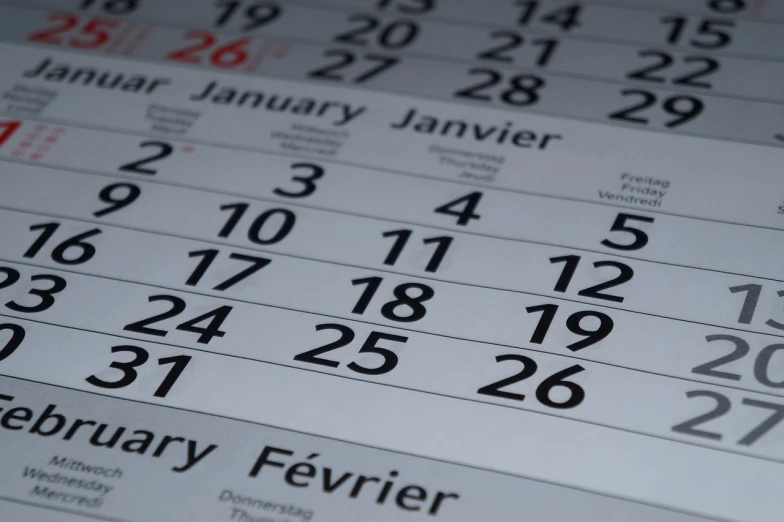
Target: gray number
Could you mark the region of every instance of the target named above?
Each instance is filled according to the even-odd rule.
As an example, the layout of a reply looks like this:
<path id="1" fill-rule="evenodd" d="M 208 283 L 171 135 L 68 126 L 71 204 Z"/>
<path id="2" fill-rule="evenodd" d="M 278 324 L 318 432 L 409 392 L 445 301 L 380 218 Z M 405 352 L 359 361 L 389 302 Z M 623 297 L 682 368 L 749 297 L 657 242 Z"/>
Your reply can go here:
<path id="1" fill-rule="evenodd" d="M 780 330 L 784 330 L 784 324 L 778 322 L 771 319 L 768 319 L 765 324 L 769 326 Z M 784 290 L 782 290 L 777 292 L 778 297 L 784 297 Z"/>
<path id="2" fill-rule="evenodd" d="M 780 382 L 774 382 L 770 380 L 768 373 L 771 357 L 779 350 L 784 348 L 784 344 L 775 344 L 766 347 L 760 352 L 754 364 L 754 372 L 755 378 L 762 384 L 774 388 L 784 388 L 784 381 Z"/>
<path id="3" fill-rule="evenodd" d="M 718 334 L 706 336 L 707 342 L 720 341 L 729 341 L 735 345 L 734 351 L 715 360 L 697 366 L 692 369 L 692 373 L 739 381 L 742 377 L 737 374 L 715 370 L 715 368 L 742 358 L 748 354 L 750 348 L 747 342 L 740 338 L 735 336 Z"/>
<path id="4" fill-rule="evenodd" d="M 733 373 L 715 370 L 716 368 L 745 357 L 750 351 L 749 343 L 737 336 L 718 334 L 706 336 L 707 342 L 720 341 L 729 341 L 735 345 L 735 349 L 730 353 L 719 358 L 692 368 L 692 373 L 737 381 L 741 380 L 741 375 Z M 769 376 L 770 362 L 775 353 L 784 348 L 784 344 L 774 344 L 766 347 L 757 355 L 753 365 L 754 376 L 759 383 L 772 388 L 784 388 L 784 381 L 778 382 L 772 381 Z"/>
<path id="5" fill-rule="evenodd" d="M 672 427 L 672 431 L 685 434 L 702 437 L 713 440 L 722 440 L 722 435 L 718 433 L 702 430 L 695 429 L 694 427 L 722 416 L 730 411 L 731 404 L 728 398 L 718 393 L 709 391 L 701 390 L 703 391 L 690 391 L 686 393 L 687 398 L 702 397 L 710 397 L 716 401 L 716 407 L 711 411 Z"/>
<path id="6" fill-rule="evenodd" d="M 694 427 L 718 418 L 729 412 L 731 407 L 730 399 L 719 393 L 705 390 L 686 392 L 687 398 L 702 397 L 710 397 L 716 401 L 716 406 L 710 411 L 672 427 L 672 431 L 718 441 L 722 439 L 723 435 L 719 433 L 696 429 Z M 782 421 L 784 417 L 784 405 L 753 399 L 743 399 L 741 404 L 754 407 L 770 410 L 774 412 L 736 442 L 741 445 L 748 446 L 753 444 Z"/>
<path id="7" fill-rule="evenodd" d="M 745 405 L 772 410 L 774 411 L 770 416 L 737 442 L 739 444 L 749 446 L 755 442 L 784 419 L 784 405 L 782 405 L 751 399 L 743 399 L 742 402 Z"/>
<path id="8" fill-rule="evenodd" d="M 758 284 L 741 285 L 728 288 L 732 293 L 747 292 L 741 311 L 738 322 L 744 324 L 750 324 L 760 296 L 762 286 Z"/>
<path id="9" fill-rule="evenodd" d="M 746 324 L 750 324 L 754 315 L 760 295 L 762 290 L 762 286 L 758 284 L 741 285 L 728 288 L 732 293 L 747 292 L 738 320 L 739 323 Z M 768 326 L 780 330 L 784 330 L 784 323 L 780 323 L 772 319 L 769 319 L 764 323 Z M 777 291 L 778 297 L 784 297 L 784 290 Z"/>

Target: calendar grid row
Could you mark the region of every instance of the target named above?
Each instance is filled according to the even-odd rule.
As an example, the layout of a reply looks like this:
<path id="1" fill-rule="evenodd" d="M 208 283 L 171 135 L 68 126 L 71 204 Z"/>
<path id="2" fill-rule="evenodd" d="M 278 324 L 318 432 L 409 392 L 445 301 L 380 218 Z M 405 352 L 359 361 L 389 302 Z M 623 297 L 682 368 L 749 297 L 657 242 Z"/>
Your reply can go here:
<path id="1" fill-rule="evenodd" d="M 4 28 L 0 23 L 0 38 L 9 43 L 42 46 L 70 47 L 78 52 L 122 55 L 126 59 L 161 62 L 178 67 L 194 67 L 317 84 L 331 84 L 362 91 L 371 90 L 414 97 L 418 99 L 453 100 L 469 104 L 559 117 L 655 132 L 672 133 L 780 147 L 784 143 L 778 86 L 784 77 L 784 65 L 769 63 L 765 68 L 741 59 L 728 59 L 723 69 L 714 57 L 672 53 L 657 48 L 622 54 L 601 63 L 601 80 L 589 69 L 583 70 L 586 55 L 614 52 L 603 43 L 593 53 L 582 44 L 575 46 L 567 64 L 549 72 L 548 65 L 555 55 L 556 41 L 551 39 L 533 40 L 542 48 L 520 54 L 522 60 L 497 50 L 506 48 L 505 39 L 516 41 L 524 37 L 504 30 L 491 32 L 491 37 L 502 42 L 483 52 L 481 42 L 471 62 L 459 61 L 462 51 L 450 57 L 459 47 L 433 40 L 432 45 L 441 49 L 435 54 L 394 48 L 390 54 L 365 53 L 339 41 L 333 49 L 312 43 L 314 28 L 306 28 L 301 38 L 286 29 L 286 37 L 226 39 L 225 35 L 200 30 L 186 31 L 185 39 L 209 41 L 177 50 L 182 31 L 127 23 L 121 21 L 103 30 L 101 37 L 81 45 L 79 38 L 52 37 L 49 30 L 35 32 L 30 29 L 46 23 L 40 20 L 47 12 L 15 8 L 17 12 L 4 15 L 2 19 L 15 21 Z M 26 72 L 26 76 L 52 80 L 56 75 L 70 74 L 70 66 L 48 63 Z M 214 86 L 192 96 L 214 103 L 228 94 Z M 77 14 L 48 13 L 55 20 L 68 18 L 69 27 L 80 27 L 83 23 Z M 713 90 L 716 74 L 730 89 Z M 590 105 L 581 103 L 586 97 L 595 101 Z M 285 43 L 290 38 L 300 39 L 301 43 Z M 676 69 L 661 76 L 658 71 Z M 741 121 L 743 132 L 739 133 L 737 122 Z M 487 37 L 476 34 L 475 40 Z"/>

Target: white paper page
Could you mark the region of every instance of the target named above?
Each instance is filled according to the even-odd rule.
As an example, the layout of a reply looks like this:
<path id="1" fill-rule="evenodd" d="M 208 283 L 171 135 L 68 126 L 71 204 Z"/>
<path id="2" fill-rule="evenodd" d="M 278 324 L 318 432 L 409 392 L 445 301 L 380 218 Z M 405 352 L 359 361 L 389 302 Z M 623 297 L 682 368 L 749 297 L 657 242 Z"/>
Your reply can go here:
<path id="1" fill-rule="evenodd" d="M 0 16 L 0 521 L 384 522 L 388 521 L 779 522 L 784 508 L 784 291 L 784 4 L 771 0 L 614 0 L 567 1 L 373 0 L 1 0 Z"/>

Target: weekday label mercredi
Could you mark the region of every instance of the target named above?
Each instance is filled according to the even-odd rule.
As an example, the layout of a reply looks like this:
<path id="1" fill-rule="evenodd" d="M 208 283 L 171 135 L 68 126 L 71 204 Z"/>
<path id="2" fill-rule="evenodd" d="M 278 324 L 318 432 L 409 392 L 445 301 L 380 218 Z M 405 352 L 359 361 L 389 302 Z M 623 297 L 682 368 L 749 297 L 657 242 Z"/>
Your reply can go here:
<path id="1" fill-rule="evenodd" d="M 784 53 L 784 3 L 768 0 L 0 0 L 0 520 L 12 522 L 311 522 L 497 521 L 502 522 L 779 522 L 784 510 Z"/>

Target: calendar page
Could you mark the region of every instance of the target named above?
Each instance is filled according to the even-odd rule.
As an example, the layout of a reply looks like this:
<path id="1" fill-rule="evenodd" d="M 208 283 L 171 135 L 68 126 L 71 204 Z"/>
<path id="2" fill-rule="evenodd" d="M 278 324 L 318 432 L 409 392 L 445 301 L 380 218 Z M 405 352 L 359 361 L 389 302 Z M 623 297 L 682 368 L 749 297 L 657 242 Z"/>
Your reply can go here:
<path id="1" fill-rule="evenodd" d="M 784 509 L 784 69 L 784 1 L 749 0 L 0 0 L 0 520 L 14 522 L 349 522 L 486 521 L 509 522 L 781 522 Z"/>

